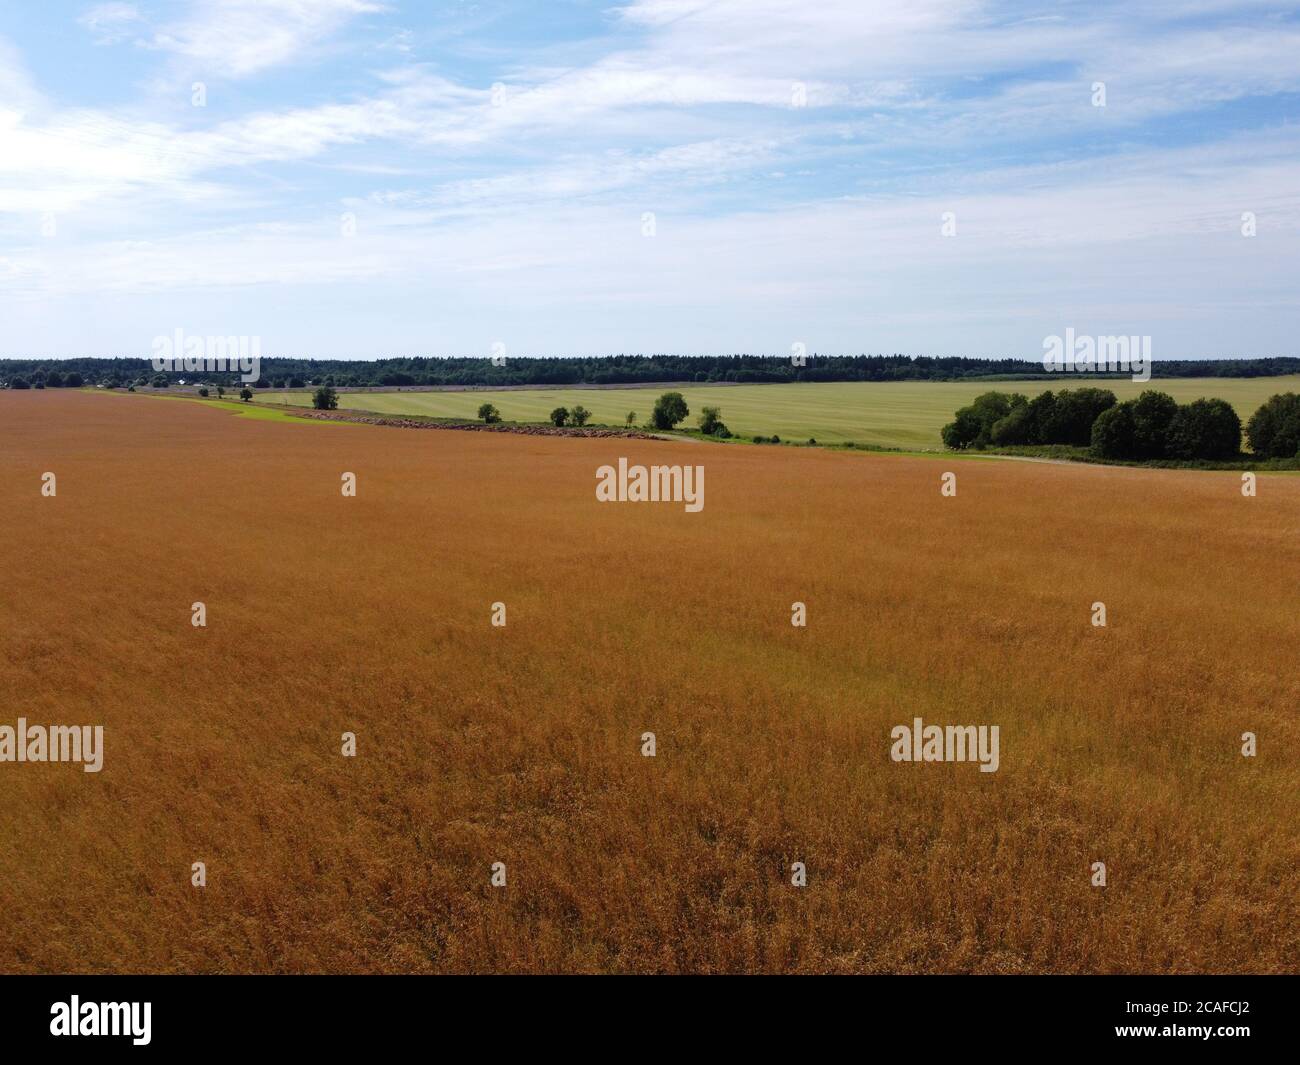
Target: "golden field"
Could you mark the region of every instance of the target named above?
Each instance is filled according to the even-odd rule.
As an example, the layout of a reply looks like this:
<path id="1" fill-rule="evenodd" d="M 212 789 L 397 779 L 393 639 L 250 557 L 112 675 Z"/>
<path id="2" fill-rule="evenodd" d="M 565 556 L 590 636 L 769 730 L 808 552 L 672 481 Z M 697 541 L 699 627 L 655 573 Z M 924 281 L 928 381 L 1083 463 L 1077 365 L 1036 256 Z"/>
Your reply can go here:
<path id="1" fill-rule="evenodd" d="M 104 768 L 0 762 L 0 972 L 1276 972 L 1300 970 L 1300 477 L 1260 475 L 1258 498 L 1242 498 L 1238 474 L 915 458 L 620 439 L 592 440 L 245 419 L 187 401 L 52 391 L 0 393 L 0 693 L 0 723 L 104 724 Z M 704 464 L 707 505 L 597 503 L 594 471 L 618 460 Z M 892 763 L 889 729 L 919 716 L 929 723 L 999 725 L 1002 765 Z M 808 628 L 791 627 L 792 602 L 807 603 Z M 1241 757 L 1242 732 L 1258 734 L 1258 757 Z M 957 472 L 958 496 L 941 497 L 940 475 Z M 791 886 L 790 863 L 806 862 L 808 886 Z M 342 472 L 357 473 L 357 498 L 340 495 Z M 207 887 L 190 886 L 192 862 L 207 863 Z M 1108 886 L 1090 886 L 1092 862 L 1106 862 Z M 340 756 L 342 732 L 356 732 L 357 757 Z M 492 862 L 507 864 L 507 887 L 490 886 Z M 1089 624 L 1094 601 L 1107 604 L 1108 627 Z M 642 732 L 656 732 L 657 757 L 640 755 Z M 207 628 L 190 625 L 193 602 L 207 604 Z M 44 471 L 57 473 L 57 497 L 41 497 Z M 507 626 L 489 625 L 495 601 L 507 604 Z"/>

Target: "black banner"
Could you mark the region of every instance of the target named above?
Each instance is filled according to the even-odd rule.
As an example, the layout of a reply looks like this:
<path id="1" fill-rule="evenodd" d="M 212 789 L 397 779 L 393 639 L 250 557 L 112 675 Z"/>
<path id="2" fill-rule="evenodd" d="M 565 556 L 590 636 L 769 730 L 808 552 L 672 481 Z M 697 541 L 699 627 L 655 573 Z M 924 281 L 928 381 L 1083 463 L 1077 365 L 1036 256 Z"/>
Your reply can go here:
<path id="1" fill-rule="evenodd" d="M 835 1036 L 863 1049 L 961 1050 L 1134 1048 L 1142 1052 L 1227 1054 L 1242 1050 L 1295 1051 L 1297 982 L 1295 977 L 946 977 L 748 978 L 642 978 L 288 977 L 58 977 L 5 977 L 0 984 L 0 1047 L 9 1052 L 134 1053 L 271 1049 L 346 1051 L 400 1049 L 416 1040 L 444 1046 L 479 1045 L 485 1053 L 514 1046 L 535 1049 L 565 1041 L 571 1050 L 622 1052 L 631 1045 L 670 1052 L 734 1049 L 755 1040 L 796 1055 Z"/>

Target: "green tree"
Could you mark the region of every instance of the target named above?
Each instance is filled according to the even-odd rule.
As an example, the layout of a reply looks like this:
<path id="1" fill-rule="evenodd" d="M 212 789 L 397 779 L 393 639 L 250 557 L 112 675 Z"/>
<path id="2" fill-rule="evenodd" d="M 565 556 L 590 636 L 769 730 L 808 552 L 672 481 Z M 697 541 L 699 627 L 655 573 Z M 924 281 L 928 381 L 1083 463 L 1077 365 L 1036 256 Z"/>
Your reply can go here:
<path id="1" fill-rule="evenodd" d="M 207 398 L 209 395 L 209 389 L 206 387 L 200 387 L 198 390 L 198 395 L 203 398 Z"/>
<path id="2" fill-rule="evenodd" d="M 1133 401 L 1129 400 L 1107 409 L 1096 420 L 1093 425 L 1090 448 L 1093 455 L 1100 458 L 1121 459 L 1136 457 L 1135 428 L 1133 413 Z"/>
<path id="3" fill-rule="evenodd" d="M 1029 401 L 1021 394 L 1011 394 L 1000 392 L 990 392 L 979 395 L 969 406 L 957 410 L 954 421 L 943 427 L 941 436 L 946 446 L 953 449 L 985 448 L 992 442 L 992 427 L 1010 414 L 1013 408 L 1026 405 Z"/>
<path id="4" fill-rule="evenodd" d="M 567 407 L 560 406 L 553 409 L 550 413 L 549 418 L 553 425 L 557 427 L 563 427 L 570 416 Z"/>
<path id="5" fill-rule="evenodd" d="M 1178 408 L 1176 401 L 1169 394 L 1147 389 L 1132 401 L 1132 409 L 1134 440 L 1134 457 L 1142 459 L 1165 457 L 1170 427 Z"/>
<path id="6" fill-rule="evenodd" d="M 941 430 L 941 438 L 946 448 L 956 450 L 962 450 L 973 446 L 981 431 L 981 426 L 972 407 L 968 406 L 957 410 L 953 421 L 944 425 Z"/>
<path id="7" fill-rule="evenodd" d="M 629 411 L 626 416 L 625 421 L 625 426 L 630 429 L 635 424 L 637 417 L 636 411 Z"/>
<path id="8" fill-rule="evenodd" d="M 655 404 L 652 414 L 652 422 L 655 428 L 663 430 L 670 430 L 689 415 L 689 409 L 684 398 L 680 392 L 666 392 L 659 397 Z"/>
<path id="9" fill-rule="evenodd" d="M 1029 430 L 1031 437 L 1030 443 L 1039 444 L 1060 442 L 1060 433 L 1056 425 L 1056 395 L 1049 390 L 1034 396 L 1028 404 L 1027 415 L 1030 420 Z"/>
<path id="10" fill-rule="evenodd" d="M 1252 415 L 1247 424 L 1246 433 L 1252 451 L 1258 456 L 1277 458 L 1300 457 L 1300 393 L 1283 393 L 1272 396 Z"/>
<path id="11" fill-rule="evenodd" d="M 702 434 L 725 438 L 731 435 L 725 424 L 721 421 L 720 412 L 720 407 L 714 406 L 704 406 L 699 419 L 699 423 Z"/>
<path id="12" fill-rule="evenodd" d="M 318 410 L 336 410 L 338 405 L 338 397 L 336 392 L 332 387 L 322 386 L 317 388 L 313 394 L 313 407 Z"/>
<path id="13" fill-rule="evenodd" d="M 581 427 L 586 425 L 591 416 L 591 412 L 581 405 L 577 405 L 570 411 L 570 419 L 573 425 Z"/>
<path id="14" fill-rule="evenodd" d="M 1180 405 L 1170 425 L 1166 452 L 1172 458 L 1219 460 L 1231 459 L 1240 453 L 1242 430 L 1240 418 L 1230 404 L 1221 399 L 1202 399 L 1184 405 Z"/>
<path id="15" fill-rule="evenodd" d="M 999 447 L 1034 444 L 1039 442 L 1036 436 L 1034 420 L 1030 404 L 1021 404 L 1011 408 L 1007 415 L 995 422 L 990 431 L 990 440 L 993 445 Z"/>
<path id="16" fill-rule="evenodd" d="M 253 396 L 251 389 L 246 386 L 240 390 L 240 397 L 242 401 L 249 402 Z"/>
<path id="17" fill-rule="evenodd" d="M 1081 388 L 1073 390 L 1064 390 L 1056 395 L 1050 419 L 1038 430 L 1036 443 L 1051 444 L 1056 443 L 1085 447 L 1090 445 L 1092 428 L 1098 416 L 1105 410 L 1116 405 L 1117 399 L 1112 391 L 1095 388 Z"/>
<path id="18" fill-rule="evenodd" d="M 498 410 L 492 403 L 484 403 L 478 409 L 477 416 L 488 424 L 498 423 L 502 420 Z"/>

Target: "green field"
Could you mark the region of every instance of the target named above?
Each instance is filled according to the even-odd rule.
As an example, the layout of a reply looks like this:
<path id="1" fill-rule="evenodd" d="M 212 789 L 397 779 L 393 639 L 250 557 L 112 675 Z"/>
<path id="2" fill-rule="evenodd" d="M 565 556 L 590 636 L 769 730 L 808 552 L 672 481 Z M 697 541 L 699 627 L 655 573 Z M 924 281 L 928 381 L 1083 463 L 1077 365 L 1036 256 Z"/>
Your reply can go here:
<path id="1" fill-rule="evenodd" d="M 778 434 L 783 440 L 804 441 L 812 437 L 823 443 L 846 442 L 912 449 L 941 449 L 940 430 L 957 409 L 985 391 L 996 390 L 1034 395 L 1045 390 L 1095 385 L 1113 390 L 1123 401 L 1150 387 L 1165 391 L 1182 403 L 1208 396 L 1229 400 L 1245 422 L 1271 394 L 1300 390 L 1300 376 L 1256 378 L 1171 378 L 1143 384 L 1124 380 L 1091 381 L 1075 375 L 1062 375 L 1059 381 L 975 382 L 824 383 L 779 385 L 681 386 L 691 411 L 691 426 L 703 405 L 718 405 L 731 432 L 745 436 Z M 645 422 L 662 387 L 637 389 L 541 389 L 505 391 L 341 393 L 340 408 L 391 414 L 473 419 L 480 404 L 491 401 L 507 421 L 544 422 L 553 407 L 582 405 L 593 412 L 592 424 L 622 425 L 628 411 L 636 411 L 639 424 Z M 310 406 L 311 392 L 257 391 L 258 403 Z"/>

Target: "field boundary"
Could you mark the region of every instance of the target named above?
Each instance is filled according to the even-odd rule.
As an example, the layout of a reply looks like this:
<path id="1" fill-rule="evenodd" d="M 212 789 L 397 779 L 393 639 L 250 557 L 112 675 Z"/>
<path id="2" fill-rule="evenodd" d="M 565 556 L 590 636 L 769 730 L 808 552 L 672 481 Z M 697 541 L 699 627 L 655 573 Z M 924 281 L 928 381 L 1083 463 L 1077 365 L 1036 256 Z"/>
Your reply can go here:
<path id="1" fill-rule="evenodd" d="M 296 410 L 292 416 L 307 419 L 414 429 L 439 429 L 514 433 L 520 435 L 606 438 L 659 439 L 664 438 L 641 430 L 592 427 L 560 427 L 535 424 L 505 423 L 489 423 L 459 420 L 446 421 L 426 420 L 403 416 L 390 416 L 348 411 L 323 411 L 313 410 Z"/>

